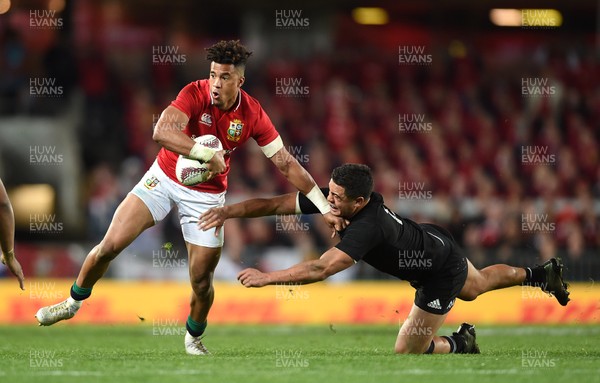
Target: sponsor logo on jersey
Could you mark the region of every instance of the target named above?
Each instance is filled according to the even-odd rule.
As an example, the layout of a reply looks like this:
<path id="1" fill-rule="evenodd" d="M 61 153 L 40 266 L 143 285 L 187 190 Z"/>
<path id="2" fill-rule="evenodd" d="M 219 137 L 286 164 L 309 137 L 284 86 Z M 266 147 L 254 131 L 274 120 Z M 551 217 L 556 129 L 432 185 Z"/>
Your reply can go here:
<path id="1" fill-rule="evenodd" d="M 231 141 L 238 142 L 241 138 L 242 131 L 243 127 L 243 125 L 242 121 L 238 119 L 233 119 L 235 120 L 231 121 L 229 127 L 227 131 L 227 139 Z"/>
<path id="2" fill-rule="evenodd" d="M 212 117 L 211 115 L 207 113 L 203 113 L 201 117 L 200 118 L 199 122 L 209 126 L 211 126 L 213 122 L 212 121 Z"/>
<path id="3" fill-rule="evenodd" d="M 448 305 L 447 308 L 447 310 L 451 309 L 454 305 L 455 301 L 455 299 L 452 299 Z"/>
<path id="4" fill-rule="evenodd" d="M 144 186 L 148 189 L 151 190 L 155 187 L 157 186 L 160 181 L 154 176 L 153 176 L 145 180 Z"/>

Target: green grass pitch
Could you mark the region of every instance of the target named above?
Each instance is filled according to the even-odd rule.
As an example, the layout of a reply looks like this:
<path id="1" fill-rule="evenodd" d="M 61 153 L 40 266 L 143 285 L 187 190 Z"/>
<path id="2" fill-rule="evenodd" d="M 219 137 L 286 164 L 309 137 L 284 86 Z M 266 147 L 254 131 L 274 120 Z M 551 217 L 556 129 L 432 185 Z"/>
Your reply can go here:
<path id="1" fill-rule="evenodd" d="M 542 326 L 520 327 L 476 326 L 482 355 L 419 355 L 399 356 L 392 352 L 397 328 L 388 326 L 226 326 L 210 325 L 204 343 L 214 355 L 206 357 L 186 356 L 183 347 L 183 329 L 165 324 L 153 324 L 146 321 L 134 326 L 86 326 L 63 323 L 47 328 L 31 326 L 0 326 L 0 382 L 45 382 L 109 382 L 113 383 L 130 382 L 213 382 L 257 382 L 418 382 L 422 383 L 483 382 L 600 382 L 600 326 Z M 447 327 L 441 332 L 447 334 L 455 329 Z"/>

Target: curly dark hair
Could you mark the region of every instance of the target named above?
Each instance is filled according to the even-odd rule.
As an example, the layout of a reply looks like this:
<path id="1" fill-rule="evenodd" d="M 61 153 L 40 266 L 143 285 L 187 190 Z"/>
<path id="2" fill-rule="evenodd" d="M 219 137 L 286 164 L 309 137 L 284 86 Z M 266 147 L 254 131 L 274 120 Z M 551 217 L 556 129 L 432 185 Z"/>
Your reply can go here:
<path id="1" fill-rule="evenodd" d="M 248 51 L 246 47 L 241 44 L 239 40 L 230 40 L 228 41 L 222 40 L 208 48 L 204 49 L 207 51 L 207 60 L 220 64 L 232 64 L 236 67 L 240 66 L 244 67 L 248 59 L 252 52 Z"/>
<path id="2" fill-rule="evenodd" d="M 331 177 L 334 183 L 344 188 L 346 196 L 351 199 L 355 199 L 361 197 L 368 199 L 373 191 L 374 182 L 371 170 L 367 165 L 359 164 L 343 164 L 333 170 Z"/>

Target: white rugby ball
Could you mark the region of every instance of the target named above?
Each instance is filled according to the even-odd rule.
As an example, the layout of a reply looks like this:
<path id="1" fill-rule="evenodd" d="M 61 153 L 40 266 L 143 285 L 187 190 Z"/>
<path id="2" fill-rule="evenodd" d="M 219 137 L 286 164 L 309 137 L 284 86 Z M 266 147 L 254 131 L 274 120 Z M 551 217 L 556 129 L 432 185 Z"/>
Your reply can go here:
<path id="1" fill-rule="evenodd" d="M 207 180 L 209 173 L 205 163 L 201 163 L 200 161 L 184 156 L 180 155 L 177 161 L 176 168 L 176 176 L 179 182 L 186 186 L 193 186 L 204 182 Z M 222 150 L 222 144 L 216 136 L 208 134 L 194 138 L 194 140 L 204 146 L 218 150 Z"/>

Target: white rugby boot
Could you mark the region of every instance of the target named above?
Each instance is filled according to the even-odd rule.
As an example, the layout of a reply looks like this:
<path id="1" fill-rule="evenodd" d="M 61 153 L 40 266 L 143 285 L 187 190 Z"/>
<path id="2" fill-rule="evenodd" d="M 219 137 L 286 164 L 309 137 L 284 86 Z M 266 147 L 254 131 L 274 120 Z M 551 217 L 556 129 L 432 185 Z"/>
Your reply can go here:
<path id="1" fill-rule="evenodd" d="M 184 340 L 185 349 L 187 354 L 192 355 L 210 355 L 210 353 L 203 344 L 201 340 L 204 336 L 193 337 L 190 333 L 186 331 L 186 334 Z"/>
<path id="2" fill-rule="evenodd" d="M 49 326 L 59 321 L 72 318 L 77 312 L 81 306 L 82 302 L 74 300 L 71 296 L 66 300 L 54 305 L 43 307 L 39 309 L 35 316 L 39 323 L 39 326 Z"/>

